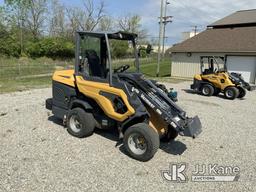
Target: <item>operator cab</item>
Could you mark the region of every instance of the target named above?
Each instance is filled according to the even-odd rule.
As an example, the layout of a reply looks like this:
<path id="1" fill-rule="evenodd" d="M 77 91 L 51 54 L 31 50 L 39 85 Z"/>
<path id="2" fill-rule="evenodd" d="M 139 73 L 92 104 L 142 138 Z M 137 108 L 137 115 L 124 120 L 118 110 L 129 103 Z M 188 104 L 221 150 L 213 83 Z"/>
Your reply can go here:
<path id="1" fill-rule="evenodd" d="M 139 64 L 138 53 L 135 40 L 136 42 L 137 35 L 135 34 L 123 32 L 111 33 L 80 32 L 78 32 L 76 36 L 76 64 L 75 71 L 76 75 L 83 75 L 84 79 L 96 81 L 101 82 L 112 83 L 112 73 L 121 73 L 128 70 L 132 66 L 138 73 L 139 69 Z M 113 67 L 112 58 L 118 61 L 117 56 L 122 55 L 126 56 L 128 51 L 130 52 L 129 56 L 133 58 L 127 58 L 127 62 L 131 63 L 136 66 L 133 66 L 126 64 L 115 63 L 115 70 Z M 126 55 L 120 52 L 120 47 L 124 50 Z"/>
<path id="2" fill-rule="evenodd" d="M 200 60 L 201 72 L 201 74 L 206 75 L 217 73 L 225 71 L 225 67 L 224 62 L 225 64 L 225 59 L 224 57 L 214 56 L 202 56 Z"/>

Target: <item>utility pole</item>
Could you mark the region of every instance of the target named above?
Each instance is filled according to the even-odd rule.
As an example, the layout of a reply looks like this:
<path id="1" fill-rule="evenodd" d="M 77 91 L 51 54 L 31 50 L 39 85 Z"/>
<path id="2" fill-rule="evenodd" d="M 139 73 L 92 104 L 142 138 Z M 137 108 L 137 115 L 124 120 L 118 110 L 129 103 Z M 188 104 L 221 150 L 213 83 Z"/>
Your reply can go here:
<path id="1" fill-rule="evenodd" d="M 159 31 L 159 35 L 158 48 L 158 56 L 157 65 L 157 69 L 156 76 L 159 77 L 160 66 L 161 56 L 161 43 L 163 36 L 163 8 L 164 0 L 161 0 L 161 4 L 160 17 Z"/>
<path id="2" fill-rule="evenodd" d="M 163 34 L 162 49 L 162 57 L 164 57 L 165 51 L 165 44 L 166 36 L 165 38 L 166 26 L 167 24 L 172 22 L 171 20 L 172 16 L 167 16 L 167 6 L 171 3 L 167 1 L 169 0 L 166 0 L 165 3 L 165 9 L 163 19 L 163 25 L 164 23 L 163 30 Z"/>
<path id="3" fill-rule="evenodd" d="M 197 27 L 196 25 L 191 27 L 195 28 L 194 29 L 194 36 L 198 35 L 197 34 L 198 25 Z"/>

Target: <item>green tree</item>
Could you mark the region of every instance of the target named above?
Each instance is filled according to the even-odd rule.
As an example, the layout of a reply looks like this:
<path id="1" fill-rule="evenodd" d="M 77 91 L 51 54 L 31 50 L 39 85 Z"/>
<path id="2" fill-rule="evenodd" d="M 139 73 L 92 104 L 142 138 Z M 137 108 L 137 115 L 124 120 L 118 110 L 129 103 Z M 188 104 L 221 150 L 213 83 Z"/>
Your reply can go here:
<path id="1" fill-rule="evenodd" d="M 49 26 L 49 30 L 50 36 L 59 37 L 57 36 L 61 37 L 60 36 L 64 37 L 66 32 L 65 15 L 65 9 L 64 5 L 63 5 L 58 1 L 60 0 L 52 0 L 51 3 L 51 18 L 48 20 L 50 21 Z"/>
<path id="2" fill-rule="evenodd" d="M 129 45 L 127 41 L 121 41 L 115 40 L 111 40 L 110 45 L 111 43 L 111 47 L 112 57 L 115 58 L 123 58 L 123 57 L 127 56 L 127 52 L 129 48 Z"/>
<path id="3" fill-rule="evenodd" d="M 17 43 L 18 40 L 16 35 L 14 34 L 16 33 L 8 32 L 2 24 L 0 24 L 0 54 L 6 55 L 8 56 L 19 57 L 20 55 L 20 47 L 19 43 Z"/>
<path id="4" fill-rule="evenodd" d="M 97 27 L 102 19 L 106 16 L 105 15 L 104 11 L 105 7 L 104 1 L 101 1 L 98 6 L 95 6 L 94 1 L 92 0 L 83 0 L 83 6 L 81 7 L 71 7 L 66 9 L 68 18 L 69 20 L 69 35 L 70 37 L 74 37 L 74 35 L 75 31 L 79 30 L 86 31 L 94 31 Z"/>
<path id="5" fill-rule="evenodd" d="M 28 5 L 28 9 L 27 18 L 25 21 L 26 26 L 30 31 L 32 34 L 34 39 L 38 39 L 44 30 L 42 29 L 45 27 L 44 25 L 47 17 L 46 17 L 48 2 L 47 0 L 27 0 L 29 1 Z"/>
<path id="6" fill-rule="evenodd" d="M 114 26 L 114 24 L 113 26 L 114 21 L 111 17 L 107 16 L 106 16 L 102 18 L 99 23 L 98 29 L 101 31 L 109 31 L 113 30 Z"/>
<path id="7" fill-rule="evenodd" d="M 26 46 L 26 53 L 31 57 L 42 57 L 44 56 L 52 58 L 70 58 L 74 57 L 74 45 L 72 42 L 60 37 L 47 37 L 45 38 L 44 38 L 35 42 L 28 42 Z"/>
<path id="8" fill-rule="evenodd" d="M 141 17 L 138 15 L 128 15 L 122 18 L 118 19 L 118 27 L 122 29 L 124 31 L 138 34 L 138 37 L 141 39 L 145 39 L 147 35 L 147 34 L 146 30 L 142 28 L 141 21 Z"/>
<path id="9" fill-rule="evenodd" d="M 19 35 L 20 53 L 21 55 L 24 51 L 24 35 L 23 31 L 25 27 L 24 24 L 24 22 L 27 17 L 27 12 L 28 8 L 29 0 L 5 0 L 5 1 L 6 16 L 8 17 L 8 22 L 12 25 L 12 29 L 14 26 L 14 28 L 18 27 L 19 32 L 18 36 Z"/>

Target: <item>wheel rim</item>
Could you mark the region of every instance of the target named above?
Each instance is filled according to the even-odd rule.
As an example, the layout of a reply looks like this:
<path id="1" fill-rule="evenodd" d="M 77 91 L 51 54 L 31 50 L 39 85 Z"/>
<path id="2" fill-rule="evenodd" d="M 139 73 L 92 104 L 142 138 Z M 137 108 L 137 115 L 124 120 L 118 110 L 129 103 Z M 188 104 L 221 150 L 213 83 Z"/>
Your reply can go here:
<path id="1" fill-rule="evenodd" d="M 233 97 L 233 91 L 231 90 L 227 90 L 226 92 L 226 96 L 229 98 Z"/>
<path id="2" fill-rule="evenodd" d="M 204 87 L 202 91 L 204 95 L 208 95 L 210 91 L 210 89 L 208 87 Z"/>
<path id="3" fill-rule="evenodd" d="M 128 146 L 129 148 L 133 153 L 137 155 L 141 155 L 145 153 L 147 149 L 147 144 L 145 138 L 141 135 L 137 133 L 134 133 L 130 135 L 128 139 Z"/>
<path id="4" fill-rule="evenodd" d="M 72 129 L 72 131 L 77 133 L 81 130 L 81 126 L 82 127 L 78 117 L 77 115 L 72 115 L 70 118 L 69 124 L 71 129 Z"/>

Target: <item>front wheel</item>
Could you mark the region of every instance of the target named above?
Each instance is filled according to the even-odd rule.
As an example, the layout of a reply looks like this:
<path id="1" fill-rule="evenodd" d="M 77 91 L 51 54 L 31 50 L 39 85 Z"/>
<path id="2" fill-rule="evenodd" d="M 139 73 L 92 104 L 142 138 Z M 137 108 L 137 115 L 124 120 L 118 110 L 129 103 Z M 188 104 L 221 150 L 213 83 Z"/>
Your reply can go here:
<path id="1" fill-rule="evenodd" d="M 242 87 L 238 87 L 239 91 L 239 93 L 238 98 L 242 98 L 245 97 L 246 94 L 246 90 Z"/>
<path id="2" fill-rule="evenodd" d="M 147 124 L 143 123 L 139 123 L 130 127 L 125 131 L 124 136 L 124 145 L 127 151 L 131 157 L 140 161 L 147 161 L 151 159 L 157 151 L 159 147 L 160 143 L 159 136 L 157 132 Z"/>
<path id="3" fill-rule="evenodd" d="M 224 94 L 227 99 L 233 100 L 239 96 L 239 90 L 235 87 L 229 87 L 224 90 Z"/>
<path id="4" fill-rule="evenodd" d="M 73 108 L 69 113 L 67 119 L 67 131 L 72 135 L 79 138 L 86 137 L 92 135 L 95 127 L 95 120 L 92 114 L 84 111 L 83 109 L 79 108 Z"/>

